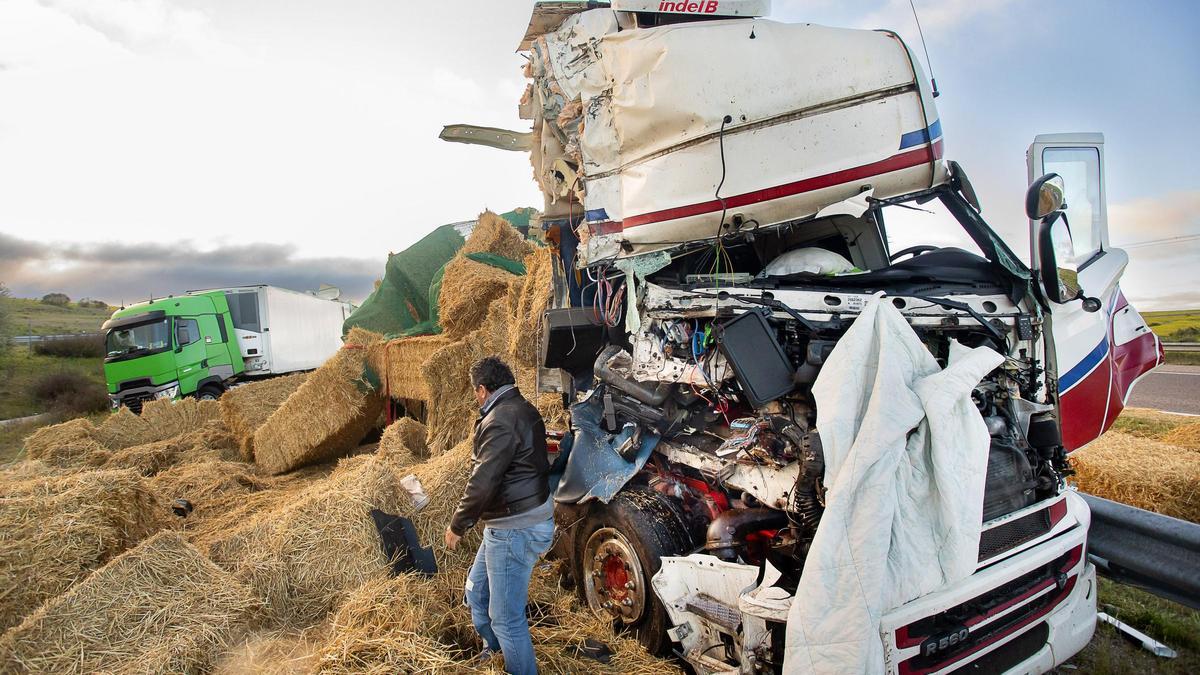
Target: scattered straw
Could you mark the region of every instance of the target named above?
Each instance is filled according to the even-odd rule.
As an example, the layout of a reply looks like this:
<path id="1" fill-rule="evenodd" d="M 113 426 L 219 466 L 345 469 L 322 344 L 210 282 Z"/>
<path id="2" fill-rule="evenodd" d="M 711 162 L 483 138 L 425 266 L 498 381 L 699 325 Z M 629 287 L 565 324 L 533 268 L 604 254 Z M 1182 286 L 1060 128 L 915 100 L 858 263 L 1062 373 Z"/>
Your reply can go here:
<path id="1" fill-rule="evenodd" d="M 268 419 L 307 378 L 307 372 L 257 381 L 232 388 L 220 397 L 219 404 L 223 419 L 237 441 L 242 458 L 247 461 L 253 461 L 253 437 L 258 428 Z"/>
<path id="2" fill-rule="evenodd" d="M 299 631 L 267 631 L 251 634 L 246 641 L 229 650 L 214 666 L 213 672 L 217 675 L 298 675 L 312 673 L 315 669 L 318 628 Z"/>
<path id="3" fill-rule="evenodd" d="M 382 553 L 378 534 L 369 513 L 373 507 L 396 514 L 402 505 L 397 476 L 382 460 L 371 455 L 345 459 L 327 480 L 316 483 L 276 510 L 252 514 L 243 526 L 213 541 L 208 550 L 212 559 L 250 587 L 265 601 L 267 615 L 274 626 L 303 627 L 319 621 L 350 591 L 374 576 L 386 573 L 387 562 Z"/>
<path id="4" fill-rule="evenodd" d="M 1104 498 L 1194 522 L 1200 522 L 1200 454 L 1174 445 L 1112 431 L 1070 455 L 1077 472 L 1076 478 L 1080 490 Z"/>
<path id="5" fill-rule="evenodd" d="M 1188 449 L 1194 451 L 1200 450 L 1200 423 L 1192 422 L 1193 423 L 1183 424 L 1178 426 L 1163 436 L 1161 440 L 1166 443 Z"/>
<path id="6" fill-rule="evenodd" d="M 375 425 L 383 407 L 383 401 L 364 378 L 368 349 L 382 339 L 376 334 L 355 327 L 346 338 L 346 345 L 312 374 L 256 432 L 254 438 L 255 462 L 273 475 L 302 466 L 329 460 L 354 448 Z"/>
<path id="7" fill-rule="evenodd" d="M 461 600 L 467 567 L 457 567 L 429 579 L 407 575 L 372 580 L 357 589 L 337 611 L 330 622 L 329 639 L 318 650 L 318 672 L 327 674 L 417 672 L 458 673 L 475 672 L 500 673 L 503 662 L 500 657 L 480 666 L 470 662 L 482 646 L 472 626 L 469 612 Z M 612 623 L 579 606 L 574 596 L 557 588 L 554 565 L 542 565 L 535 572 L 530 588 L 531 634 L 540 671 L 554 673 L 595 672 L 649 674 L 680 672 L 672 663 L 651 657 L 635 640 L 614 634 Z M 615 653 L 608 665 L 579 655 L 577 649 L 589 638 L 607 644 Z"/>
<path id="8" fill-rule="evenodd" d="M 213 658 L 232 639 L 244 631 L 257 604 L 249 590 L 202 556 L 177 533 L 163 532 L 117 558 L 66 593 L 49 601 L 15 628 L 0 636 L 0 661 L 12 669 L 32 672 L 85 673 L 101 671 L 146 672 L 198 672 L 207 669 Z"/>
<path id="9" fill-rule="evenodd" d="M 0 590 L 0 629 L 12 626 L 43 601 L 65 590 L 88 573 L 155 531 L 170 524 L 173 517 L 163 502 L 156 497 L 143 477 L 133 470 L 90 471 L 63 477 L 37 478 L 7 485 L 5 498 L 0 498 Z"/>

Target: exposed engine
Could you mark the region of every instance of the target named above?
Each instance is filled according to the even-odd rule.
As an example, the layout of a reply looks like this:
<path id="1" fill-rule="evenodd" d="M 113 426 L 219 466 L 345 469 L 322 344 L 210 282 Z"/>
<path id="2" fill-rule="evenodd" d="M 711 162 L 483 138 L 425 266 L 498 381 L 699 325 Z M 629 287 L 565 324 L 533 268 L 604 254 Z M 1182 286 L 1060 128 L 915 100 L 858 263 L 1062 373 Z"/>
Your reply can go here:
<path id="1" fill-rule="evenodd" d="M 828 311 L 834 300 L 844 307 L 861 307 L 862 295 L 822 297 L 824 316 L 800 311 L 767 294 L 753 295 L 750 289 L 676 291 L 648 284 L 641 326 L 619 343 L 604 336 L 592 369 L 603 409 L 602 429 L 614 435 L 628 430 L 617 452 L 631 462 L 645 433 L 660 438 L 654 453 L 632 482 L 676 500 L 695 546 L 722 560 L 757 565 L 769 560 L 782 575 L 781 587 L 795 586 L 824 509 L 824 459 L 811 387 L 838 340 L 857 313 Z M 972 347 L 985 345 L 1010 357 L 979 384 L 972 395 L 991 437 L 983 520 L 988 521 L 1058 493 L 1066 468 L 1051 407 L 1030 401 L 1040 384 L 1017 329 L 1020 312 L 1010 305 L 1010 315 L 981 326 L 948 309 L 912 318 L 913 325 L 932 354 L 945 366 L 952 339 Z M 796 293 L 797 306 L 811 300 L 815 293 Z M 984 301 L 991 306 L 1005 302 L 1003 297 Z"/>

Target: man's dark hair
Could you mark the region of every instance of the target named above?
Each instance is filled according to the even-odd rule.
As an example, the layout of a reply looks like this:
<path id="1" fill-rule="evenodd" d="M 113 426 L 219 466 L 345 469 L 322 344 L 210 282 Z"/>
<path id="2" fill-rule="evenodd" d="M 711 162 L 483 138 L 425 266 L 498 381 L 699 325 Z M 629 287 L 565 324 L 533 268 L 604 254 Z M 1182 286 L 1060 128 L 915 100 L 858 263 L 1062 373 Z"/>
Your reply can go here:
<path id="1" fill-rule="evenodd" d="M 481 385 L 491 393 L 506 385 L 515 384 L 515 378 L 510 368 L 499 357 L 489 356 L 476 361 L 470 369 L 471 382 L 473 387 Z"/>

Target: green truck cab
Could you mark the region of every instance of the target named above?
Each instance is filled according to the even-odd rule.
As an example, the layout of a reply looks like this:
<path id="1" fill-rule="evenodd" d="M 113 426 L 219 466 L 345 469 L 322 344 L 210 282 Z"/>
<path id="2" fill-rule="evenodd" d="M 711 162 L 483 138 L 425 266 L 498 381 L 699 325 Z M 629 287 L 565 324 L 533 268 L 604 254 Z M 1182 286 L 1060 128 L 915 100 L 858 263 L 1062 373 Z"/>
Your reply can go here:
<path id="1" fill-rule="evenodd" d="M 245 370 L 226 296 L 221 290 L 162 299 L 132 306 L 117 311 L 104 324 L 106 351 L 104 370 L 109 397 L 115 410 L 123 405 L 138 413 L 146 400 L 192 396 L 202 399 L 217 399 L 225 389 L 225 384 Z"/>

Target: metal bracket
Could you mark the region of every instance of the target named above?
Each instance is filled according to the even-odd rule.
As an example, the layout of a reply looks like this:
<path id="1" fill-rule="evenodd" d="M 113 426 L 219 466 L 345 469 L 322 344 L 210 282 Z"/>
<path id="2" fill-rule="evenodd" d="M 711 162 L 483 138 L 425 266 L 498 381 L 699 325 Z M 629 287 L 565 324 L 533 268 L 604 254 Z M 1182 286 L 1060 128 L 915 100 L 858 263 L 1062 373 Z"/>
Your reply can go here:
<path id="1" fill-rule="evenodd" d="M 1178 655 L 1176 651 L 1128 625 L 1103 612 L 1097 612 L 1097 620 L 1110 624 L 1127 637 L 1140 644 L 1142 648 L 1161 658 L 1175 659 Z"/>

